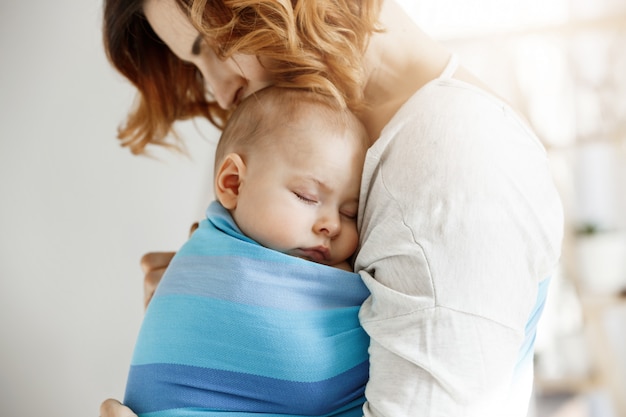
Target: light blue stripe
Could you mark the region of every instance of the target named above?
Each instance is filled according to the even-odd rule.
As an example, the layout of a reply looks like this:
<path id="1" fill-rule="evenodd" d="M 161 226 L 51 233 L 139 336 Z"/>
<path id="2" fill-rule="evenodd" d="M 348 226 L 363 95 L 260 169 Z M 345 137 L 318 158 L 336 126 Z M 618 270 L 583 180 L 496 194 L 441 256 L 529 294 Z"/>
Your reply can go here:
<path id="1" fill-rule="evenodd" d="M 147 310 L 132 360 L 133 365 L 153 363 L 170 363 L 199 366 L 236 372 L 244 372 L 275 378 L 307 382 L 320 380 L 345 372 L 366 360 L 369 339 L 358 323 L 358 307 L 313 311 L 286 311 L 230 303 L 220 300 L 184 295 L 155 298 Z"/>
<path id="2" fill-rule="evenodd" d="M 206 257 L 192 256 L 180 257 L 176 256 L 157 290 L 155 297 L 174 294 L 184 294 L 204 296 L 256 306 L 263 306 L 291 310 L 328 309 L 338 307 L 360 305 L 369 296 L 369 292 L 358 274 L 352 273 L 302 260 L 301 264 L 280 264 L 266 260 L 245 258 L 233 256 L 216 256 Z"/>
<path id="3" fill-rule="evenodd" d="M 271 255 L 284 256 L 288 256 L 278 252 L 264 248 L 256 242 L 242 233 L 234 222 L 229 212 L 217 202 L 215 201 L 211 203 L 206 211 L 206 219 L 200 222 L 198 228 L 178 252 L 179 256 L 217 256 L 228 255 L 241 256 L 247 258 L 253 258 L 264 259 Z M 289 257 L 284 260 L 284 262 L 298 262 L 297 258 Z M 214 233 L 215 229 L 219 233 Z"/>
<path id="4" fill-rule="evenodd" d="M 222 233 L 213 233 L 214 227 L 208 220 L 203 220 L 196 231 L 177 253 L 180 256 L 217 256 L 230 255 L 262 259 L 266 258 L 267 256 L 259 245 L 242 235 L 238 236 L 234 236 Z M 212 231 L 209 233 L 205 233 L 206 230 Z M 280 251 L 275 253 L 280 255 Z"/>
<path id="5" fill-rule="evenodd" d="M 527 364 L 533 360 L 535 339 L 536 339 L 537 326 L 543 312 L 548 293 L 549 286 L 551 279 L 549 278 L 539 283 L 535 306 L 534 307 L 527 322 L 525 329 L 525 339 L 519 351 L 517 364 L 516 368 L 522 369 L 527 366 Z"/>
<path id="6" fill-rule="evenodd" d="M 551 279 L 549 278 L 540 282 L 537 291 L 537 300 L 526 325 L 526 331 L 524 343 L 520 349 L 519 361 L 521 361 L 525 358 L 532 358 L 535 347 L 535 339 L 537 335 L 537 327 L 545 306 Z"/>

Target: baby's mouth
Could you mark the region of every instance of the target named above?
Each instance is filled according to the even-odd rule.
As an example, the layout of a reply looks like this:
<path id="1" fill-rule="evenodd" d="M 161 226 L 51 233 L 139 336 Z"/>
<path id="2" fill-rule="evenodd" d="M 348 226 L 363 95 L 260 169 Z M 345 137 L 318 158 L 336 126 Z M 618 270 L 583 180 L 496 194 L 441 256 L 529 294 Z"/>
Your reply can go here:
<path id="1" fill-rule="evenodd" d="M 298 256 L 315 262 L 322 263 L 327 263 L 330 257 L 330 253 L 327 247 L 321 246 L 316 246 L 318 247 L 306 248 L 298 249 Z"/>

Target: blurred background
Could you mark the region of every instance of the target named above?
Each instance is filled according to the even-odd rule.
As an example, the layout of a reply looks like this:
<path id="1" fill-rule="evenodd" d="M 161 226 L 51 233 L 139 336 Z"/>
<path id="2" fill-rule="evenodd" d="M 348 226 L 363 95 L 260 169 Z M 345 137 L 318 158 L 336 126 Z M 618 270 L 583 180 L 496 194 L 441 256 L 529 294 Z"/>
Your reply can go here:
<path id="1" fill-rule="evenodd" d="M 190 224 L 199 219 L 212 196 L 210 172 L 217 132 L 205 122 L 180 123 L 190 156 L 154 151 L 151 157 L 137 157 L 120 148 L 114 134 L 134 99 L 133 88 L 109 67 L 101 45 L 101 0 L 74 0 L 15 2 L 0 0 L 0 263 L 0 416 L 97 417 L 100 402 L 107 397 L 122 398 L 133 345 L 143 314 L 140 256 L 147 251 L 176 249 L 185 241 Z M 530 417 L 626 417 L 626 300 L 626 76 L 626 0 L 404 0 L 400 2 L 426 31 L 449 46 L 468 66 L 525 115 L 546 146 L 566 210 L 566 236 L 561 269 L 553 281 L 537 341 L 535 394 Z"/>

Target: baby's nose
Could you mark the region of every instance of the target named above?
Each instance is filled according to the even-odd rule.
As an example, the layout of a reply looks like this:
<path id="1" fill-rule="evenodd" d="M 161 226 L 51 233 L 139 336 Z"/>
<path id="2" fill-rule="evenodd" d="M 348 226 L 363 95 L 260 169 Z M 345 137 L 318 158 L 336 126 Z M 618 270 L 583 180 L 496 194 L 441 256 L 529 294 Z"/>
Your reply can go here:
<path id="1" fill-rule="evenodd" d="M 341 229 L 341 224 L 339 214 L 327 213 L 320 217 L 316 223 L 315 227 L 315 231 L 318 233 L 325 234 L 332 238 L 336 236 L 340 233 Z"/>

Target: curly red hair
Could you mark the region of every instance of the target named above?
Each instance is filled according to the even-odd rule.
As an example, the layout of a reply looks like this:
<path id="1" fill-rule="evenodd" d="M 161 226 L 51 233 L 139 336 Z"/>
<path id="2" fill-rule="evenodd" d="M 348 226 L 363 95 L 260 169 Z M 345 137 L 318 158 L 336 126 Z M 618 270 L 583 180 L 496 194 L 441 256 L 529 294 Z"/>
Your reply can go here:
<path id="1" fill-rule="evenodd" d="M 354 110 L 360 109 L 366 76 L 362 64 L 362 58 L 370 35 L 377 30 L 376 26 L 381 0 L 176 0 L 183 11 L 189 15 L 192 22 L 221 58 L 226 59 L 237 53 L 255 55 L 270 63 L 266 69 L 273 75 L 276 86 L 308 89 L 334 98 L 340 103 Z M 106 53 L 113 66 L 134 84 L 138 91 L 137 100 L 124 125 L 119 128 L 118 139 L 135 154 L 143 153 L 148 144 L 178 147 L 177 143 L 166 141 L 175 121 L 201 116 L 206 118 L 219 128 L 223 128 L 231 112 L 220 108 L 215 101 L 208 99 L 202 77 L 196 68 L 178 59 L 156 35 L 143 14 L 143 0 L 105 0 L 103 36 Z"/>

